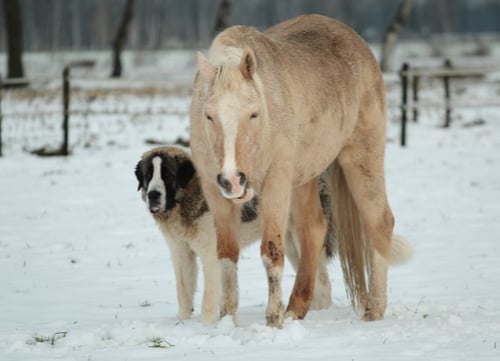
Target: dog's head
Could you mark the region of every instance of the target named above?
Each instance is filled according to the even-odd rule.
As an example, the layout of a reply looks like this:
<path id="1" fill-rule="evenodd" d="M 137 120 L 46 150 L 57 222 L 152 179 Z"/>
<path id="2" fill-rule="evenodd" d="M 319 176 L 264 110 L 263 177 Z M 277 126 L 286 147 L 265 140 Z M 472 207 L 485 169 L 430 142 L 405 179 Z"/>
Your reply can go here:
<path id="1" fill-rule="evenodd" d="M 188 154 L 179 148 L 173 147 L 159 147 L 145 153 L 142 158 L 138 163 L 135 170 L 135 174 L 138 181 L 138 190 L 142 190 L 142 197 L 148 208 L 151 213 L 160 214 L 168 214 L 176 205 L 181 193 L 195 174 L 195 169 Z"/>

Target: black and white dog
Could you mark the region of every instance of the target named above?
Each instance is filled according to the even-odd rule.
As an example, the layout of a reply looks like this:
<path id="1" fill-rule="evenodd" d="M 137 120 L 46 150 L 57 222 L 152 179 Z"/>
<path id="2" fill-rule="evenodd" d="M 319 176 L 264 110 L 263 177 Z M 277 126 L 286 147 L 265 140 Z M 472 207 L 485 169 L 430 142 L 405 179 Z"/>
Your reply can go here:
<path id="1" fill-rule="evenodd" d="M 219 263 L 216 250 L 216 237 L 213 220 L 203 195 L 197 175 L 188 152 L 178 147 L 171 146 L 156 148 L 144 153 L 136 167 L 135 174 L 139 183 L 138 190 L 142 190 L 142 197 L 149 211 L 159 226 L 168 244 L 176 278 L 178 305 L 178 318 L 183 319 L 189 318 L 193 310 L 193 298 L 197 281 L 197 269 L 196 256 L 200 256 L 204 277 L 204 289 L 201 313 L 201 321 L 208 323 L 216 321 L 218 317 L 217 311 L 219 306 L 222 283 Z M 331 306 L 331 286 L 326 266 L 334 251 L 334 242 L 332 222 L 330 222 L 317 273 L 311 309 L 323 309 Z M 261 239 L 261 227 L 256 208 L 257 197 L 241 206 L 241 224 L 238 235 L 241 248 Z M 300 259 L 299 245 L 291 224 L 287 233 L 285 249 L 288 260 L 296 270 Z M 326 202 L 330 202 L 329 192 L 320 186 L 320 196 L 325 212 L 331 208 Z M 331 216 L 327 215 L 331 221 Z"/>

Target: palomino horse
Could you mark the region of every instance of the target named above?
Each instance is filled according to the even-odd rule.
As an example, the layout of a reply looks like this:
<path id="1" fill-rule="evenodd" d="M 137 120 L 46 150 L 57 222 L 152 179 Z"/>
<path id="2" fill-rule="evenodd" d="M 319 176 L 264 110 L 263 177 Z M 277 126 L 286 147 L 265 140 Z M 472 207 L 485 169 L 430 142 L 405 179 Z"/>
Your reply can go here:
<path id="1" fill-rule="evenodd" d="M 267 273 L 269 294 L 266 318 L 268 326 L 281 327 L 285 315 L 282 299 L 281 279 L 284 261 L 284 240 L 289 215 L 299 237 L 301 258 L 293 290 L 289 300 L 286 316 L 302 319 L 307 312 L 311 301 L 318 261 L 327 226 L 318 195 L 318 176 L 329 168 L 333 193 L 333 206 L 340 257 L 351 299 L 355 308 L 363 307 L 365 320 L 380 320 L 385 313 L 387 271 L 394 219 L 386 197 L 384 174 L 385 124 L 385 89 L 379 66 L 365 42 L 349 27 L 335 20 L 317 15 L 306 15 L 284 22 L 261 33 L 252 27 L 234 26 L 219 34 L 210 47 L 208 59 L 198 52 L 198 72 L 195 80 L 190 114 L 192 157 L 201 179 L 203 191 L 214 217 L 217 237 L 217 251 L 222 266 L 223 292 L 221 303 L 221 315 L 234 314 L 238 305 L 237 268 L 239 249 L 236 234 L 240 223 L 238 207 L 258 194 L 262 227 L 261 256 Z"/>

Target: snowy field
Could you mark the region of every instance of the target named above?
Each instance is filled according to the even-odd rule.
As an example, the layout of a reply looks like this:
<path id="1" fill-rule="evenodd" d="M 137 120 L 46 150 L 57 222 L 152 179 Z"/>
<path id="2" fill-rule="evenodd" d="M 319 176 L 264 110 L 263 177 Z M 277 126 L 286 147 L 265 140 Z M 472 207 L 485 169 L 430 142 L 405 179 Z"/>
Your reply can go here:
<path id="1" fill-rule="evenodd" d="M 76 100 L 76 107 L 126 107 L 122 115 L 113 117 L 88 113 L 73 131 L 71 141 L 73 155 L 67 158 L 38 158 L 23 150 L 30 147 L 30 135 L 20 133 L 38 130 L 38 126 L 19 130 L 14 123 L 31 120 L 12 117 L 4 118 L 4 155 L 0 163 L 0 360 L 79 360 L 83 361 L 166 360 L 347 360 L 500 360 L 500 108 L 470 108 L 454 112 L 451 129 L 441 129 L 443 112 L 436 110 L 422 111 L 420 122 L 409 124 L 408 148 L 398 146 L 399 129 L 397 109 L 392 108 L 389 118 L 386 164 L 388 194 L 396 217 L 396 232 L 405 235 L 414 246 L 415 256 L 408 264 L 390 269 L 388 291 L 389 302 L 385 320 L 365 324 L 351 309 L 346 297 L 339 265 L 335 260 L 329 265 L 333 288 L 334 308 L 322 311 L 310 311 L 304 321 L 286 321 L 282 330 L 266 328 L 264 319 L 267 296 L 267 283 L 257 244 L 243 251 L 239 267 L 240 301 L 236 324 L 226 318 L 214 325 L 202 325 L 199 320 L 201 297 L 198 291 L 193 319 L 181 322 L 176 317 L 175 280 L 167 246 L 141 201 L 133 171 L 141 154 L 152 146 L 145 143 L 146 138 L 173 141 L 179 137 L 187 137 L 189 97 L 180 95 L 161 95 L 152 102 L 167 109 L 168 116 L 130 117 L 126 111 L 147 112 L 152 100 L 127 95 L 94 100 Z M 51 101 L 7 97 L 2 104 L 4 113 L 49 106 Z M 483 92 L 499 97 L 499 88 L 483 89 L 472 83 L 463 85 L 465 96 Z M 294 273 L 287 263 L 283 279 L 285 302 L 293 285 Z M 61 115 L 53 113 L 42 120 L 57 129 Z M 398 100 L 398 88 L 391 85 L 388 100 L 394 105 Z M 198 289 L 203 288 L 201 276 Z"/>

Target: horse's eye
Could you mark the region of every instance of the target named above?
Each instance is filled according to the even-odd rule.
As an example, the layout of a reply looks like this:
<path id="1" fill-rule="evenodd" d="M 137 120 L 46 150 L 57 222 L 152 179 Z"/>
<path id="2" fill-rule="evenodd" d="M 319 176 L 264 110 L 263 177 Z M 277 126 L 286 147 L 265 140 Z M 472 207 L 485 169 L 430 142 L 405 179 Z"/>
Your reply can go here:
<path id="1" fill-rule="evenodd" d="M 255 112 L 256 113 L 252 113 L 250 117 L 250 119 L 256 119 L 257 118 L 259 114 Z"/>
<path id="2" fill-rule="evenodd" d="M 213 118 L 209 115 L 207 113 L 206 118 L 206 119 L 210 121 L 211 122 L 213 122 Z"/>

